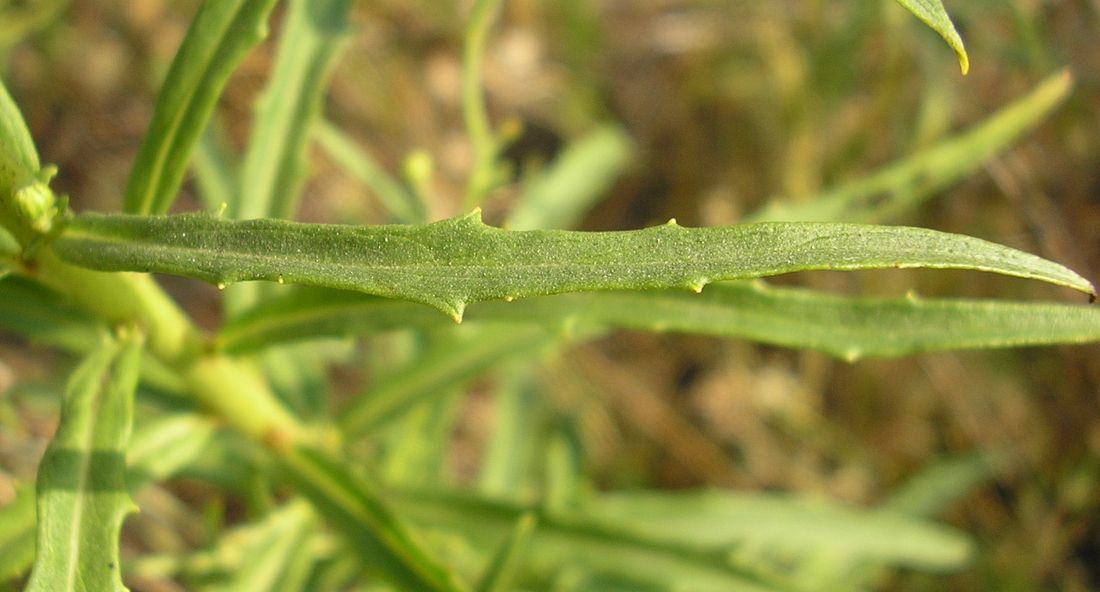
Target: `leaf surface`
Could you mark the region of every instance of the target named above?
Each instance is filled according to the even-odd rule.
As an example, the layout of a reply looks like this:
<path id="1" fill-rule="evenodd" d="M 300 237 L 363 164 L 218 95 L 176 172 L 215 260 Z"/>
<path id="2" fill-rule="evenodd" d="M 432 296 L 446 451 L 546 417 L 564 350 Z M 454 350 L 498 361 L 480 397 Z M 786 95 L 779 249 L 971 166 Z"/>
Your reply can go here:
<path id="1" fill-rule="evenodd" d="M 940 35 L 956 53 L 962 73 L 965 75 L 969 69 L 969 59 L 963 43 L 941 0 L 897 0 L 900 4 Z"/>
<path id="2" fill-rule="evenodd" d="M 928 351 L 1100 342 L 1100 307 L 1055 303 L 949 299 L 845 297 L 797 288 L 774 287 L 760 282 L 731 282 L 713 285 L 700 294 L 669 290 L 573 294 L 526 299 L 513 302 L 488 302 L 470 306 L 466 316 L 470 322 L 534 322 L 575 336 L 581 327 L 606 327 L 748 339 L 780 346 L 818 350 L 846 359 L 899 356 Z M 220 349 L 233 353 L 246 353 L 289 341 L 368 334 L 406 326 L 435 327 L 446 321 L 425 306 L 349 292 L 308 289 L 274 298 L 225 325 L 215 341 Z"/>
<path id="3" fill-rule="evenodd" d="M 266 21 L 275 0 L 207 0 L 200 8 L 172 64 L 157 101 L 152 121 L 144 137 L 128 182 L 124 200 L 126 213 L 166 213 L 173 202 L 183 178 L 192 151 L 204 130 L 221 92 L 232 73 L 248 51 L 266 36 Z"/>
<path id="4" fill-rule="evenodd" d="M 60 423 L 40 465 L 37 483 L 38 532 L 36 557 L 27 590 L 31 592 L 97 592 L 125 590 L 120 577 L 118 539 L 123 517 L 134 507 L 126 487 L 125 453 L 130 434 L 134 392 L 138 376 L 141 348 L 136 339 L 112 344 L 90 355 L 76 370 L 68 383 L 62 404 Z"/>
<path id="5" fill-rule="evenodd" d="M 754 278 L 798 271 L 917 267 L 971 269 L 1040 280 L 1094 294 L 1091 283 L 1060 264 L 979 239 L 918 228 L 826 223 L 761 223 L 727 227 L 690 229 L 670 224 L 634 231 L 606 232 L 544 231 L 506 231 L 483 224 L 477 211 L 470 215 L 421 226 L 354 226 L 307 224 L 268 219 L 232 221 L 201 214 L 151 217 L 93 214 L 78 215 L 52 246 L 60 257 L 72 263 L 97 270 L 159 272 L 201 279 L 224 286 L 238 281 L 262 279 L 355 290 L 430 304 L 459 321 L 468 302 L 583 291 L 685 287 L 697 291 L 714 280 Z"/>

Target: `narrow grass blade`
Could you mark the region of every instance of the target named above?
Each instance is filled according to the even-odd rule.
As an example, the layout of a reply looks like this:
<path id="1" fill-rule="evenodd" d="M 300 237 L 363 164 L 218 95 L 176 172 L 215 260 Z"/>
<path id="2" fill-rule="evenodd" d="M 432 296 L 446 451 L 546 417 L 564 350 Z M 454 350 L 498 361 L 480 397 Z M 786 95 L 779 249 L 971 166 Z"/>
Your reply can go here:
<path id="1" fill-rule="evenodd" d="M 1073 78 L 1068 69 L 1047 78 L 1032 91 L 963 133 L 951 137 L 924 151 L 894 163 L 871 175 L 803 202 L 783 200 L 773 201 L 750 217 L 754 221 L 840 221 L 879 222 L 912 210 L 928 197 L 971 175 L 994 155 L 1005 150 L 1024 134 L 1037 126 L 1068 97 L 1073 87 Z"/>
<path id="2" fill-rule="evenodd" d="M 428 220 L 424 204 L 411 192 L 387 172 L 348 136 L 333 124 L 326 121 L 319 121 L 314 130 L 314 137 L 322 149 L 349 174 L 369 189 L 389 214 L 392 221 L 400 223 L 422 223 Z"/>
<path id="3" fill-rule="evenodd" d="M 570 144 L 547 169 L 526 182 L 523 191 L 504 226 L 512 230 L 526 230 L 575 227 L 582 217 L 604 194 L 630 163 L 633 152 L 633 146 L 630 139 L 623 130 L 615 126 L 604 126 L 593 131 Z"/>
<path id="4" fill-rule="evenodd" d="M 1038 257 L 974 238 L 917 228 L 818 223 L 760 223 L 728 227 L 687 229 L 671 223 L 642 230 L 617 232 L 507 231 L 484 225 L 476 213 L 423 226 L 396 225 L 368 227 L 306 224 L 275 220 L 228 221 L 201 214 L 155 217 L 91 214 L 79 215 L 53 244 L 55 252 L 70 263 L 103 271 L 161 272 L 206 280 L 224 286 L 237 281 L 263 279 L 355 290 L 429 304 L 459 320 L 468 302 L 583 291 L 680 287 L 698 291 L 714 280 L 760 277 L 798 271 L 920 267 L 980 270 L 1039 280 L 1093 294 L 1094 286 L 1071 270 Z"/>
<path id="5" fill-rule="evenodd" d="M 173 62 L 159 96 L 152 120 L 142 143 L 125 192 L 125 211 L 134 214 L 165 213 L 173 202 L 187 167 L 187 162 L 216 104 L 217 99 L 231 74 L 248 51 L 265 37 L 267 19 L 275 0 L 206 0 L 199 10 Z"/>
<path id="6" fill-rule="evenodd" d="M 125 449 L 130 435 L 134 390 L 136 386 L 141 349 L 138 340 L 107 346 L 88 357 L 75 371 L 66 389 L 62 406 L 60 424 L 40 465 L 37 485 L 38 535 L 36 559 L 27 590 L 33 592 L 96 591 L 124 590 L 120 575 L 118 539 L 123 517 L 134 507 L 126 487 Z"/>
<path id="7" fill-rule="evenodd" d="M 340 423 L 350 438 L 356 438 L 384 425 L 398 415 L 431 396 L 447 392 L 470 381 L 508 357 L 527 355 L 557 340 L 540 327 L 506 325 L 498 327 L 483 327 L 470 338 L 450 340 L 427 352 L 408 368 L 386 379 L 380 384 L 357 396 L 340 414 Z"/>
<path id="8" fill-rule="evenodd" d="M 422 543 L 406 525 L 402 523 L 380 496 L 376 485 L 351 473 L 346 465 L 339 464 L 317 452 L 299 448 L 280 455 L 281 466 L 289 482 L 311 502 L 314 507 L 331 525 L 345 536 L 370 570 L 388 580 L 399 589 L 432 592 L 451 592 L 465 589 L 449 571 L 424 552 Z"/>
<path id="9" fill-rule="evenodd" d="M 962 40 L 943 5 L 941 0 L 896 0 L 903 6 L 940 35 L 956 53 L 962 73 L 967 74 L 969 67 L 969 59 Z"/>

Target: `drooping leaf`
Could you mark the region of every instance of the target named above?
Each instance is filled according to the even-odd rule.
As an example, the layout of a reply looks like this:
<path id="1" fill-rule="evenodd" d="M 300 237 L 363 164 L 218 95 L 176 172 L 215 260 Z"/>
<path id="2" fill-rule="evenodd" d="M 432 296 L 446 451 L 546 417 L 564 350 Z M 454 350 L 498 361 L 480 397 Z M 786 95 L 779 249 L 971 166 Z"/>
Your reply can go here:
<path id="1" fill-rule="evenodd" d="M 926 150 L 893 163 L 870 175 L 805 201 L 779 200 L 773 201 L 753 214 L 750 221 L 881 222 L 916 208 L 926 198 L 969 176 L 996 154 L 1007 149 L 1023 134 L 1034 128 L 1069 96 L 1073 87 L 1073 78 L 1068 69 L 1047 78 L 1032 91 L 966 131 L 946 139 Z"/>
<path id="2" fill-rule="evenodd" d="M 79 215 L 53 244 L 55 252 L 70 263 L 104 271 L 162 272 L 206 280 L 223 286 L 237 281 L 263 279 L 355 290 L 429 304 L 459 320 L 468 302 L 580 291 L 682 287 L 697 290 L 714 280 L 751 278 L 798 271 L 917 267 L 971 269 L 1041 280 L 1093 294 L 1092 284 L 1059 264 L 979 239 L 918 228 L 838 224 L 759 223 L 729 227 L 688 229 L 671 223 L 638 231 L 604 232 L 545 231 L 506 231 L 484 225 L 477 211 L 470 215 L 421 226 L 394 225 L 366 227 L 308 224 L 266 219 L 231 221 L 200 214 L 150 217 L 92 214 Z"/>
<path id="3" fill-rule="evenodd" d="M 956 53 L 962 73 L 965 75 L 969 69 L 969 59 L 962 41 L 941 0 L 897 0 L 900 4 L 940 35 Z"/>
<path id="4" fill-rule="evenodd" d="M 134 391 L 137 382 L 141 349 L 139 340 L 131 339 L 125 342 L 112 344 L 90 355 L 76 370 L 68 383 L 62 404 L 60 423 L 40 465 L 37 486 L 38 533 L 36 558 L 27 589 L 31 592 L 51 592 L 124 590 L 120 575 L 118 539 L 123 517 L 134 507 L 126 487 L 125 453 L 130 434 Z"/>
<path id="5" fill-rule="evenodd" d="M 225 84 L 247 52 L 266 36 L 266 20 L 276 0 L 206 0 L 200 8 L 173 62 L 158 98 L 153 117 L 142 143 L 125 192 L 125 211 L 136 214 L 165 213 L 173 202 L 183 178 L 191 152 L 203 131 Z"/>

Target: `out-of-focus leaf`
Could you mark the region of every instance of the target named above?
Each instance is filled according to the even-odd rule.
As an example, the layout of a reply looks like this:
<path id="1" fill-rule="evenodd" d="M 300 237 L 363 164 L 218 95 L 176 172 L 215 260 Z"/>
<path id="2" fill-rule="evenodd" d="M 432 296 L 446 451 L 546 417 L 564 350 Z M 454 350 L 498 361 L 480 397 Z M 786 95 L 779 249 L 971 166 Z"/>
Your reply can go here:
<path id="1" fill-rule="evenodd" d="M 126 486 L 125 453 L 130 434 L 134 390 L 138 379 L 141 348 L 139 340 L 132 339 L 100 349 L 88 357 L 72 375 L 64 395 L 59 426 L 40 465 L 37 483 L 37 537 L 36 556 L 27 591 L 48 592 L 125 590 L 120 575 L 118 539 L 123 517 L 134 508 Z"/>
<path id="2" fill-rule="evenodd" d="M 940 35 L 957 54 L 961 70 L 964 75 L 969 71 L 969 59 L 962 40 L 943 5 L 942 0 L 896 0 L 903 6 Z"/>
<path id="3" fill-rule="evenodd" d="M 699 290 L 714 280 L 751 278 L 800 271 L 915 267 L 973 269 L 1045 281 L 1094 294 L 1094 286 L 1073 271 L 1042 258 L 975 238 L 917 228 L 825 223 L 761 223 L 727 227 L 689 229 L 670 224 L 634 231 L 606 232 L 544 231 L 507 231 L 482 224 L 480 212 L 423 226 L 351 226 L 307 224 L 268 219 L 231 221 L 200 214 L 147 217 L 83 213 L 53 243 L 54 252 L 69 263 L 103 271 L 152 271 L 193 277 L 222 285 L 244 280 L 263 279 L 354 290 L 429 304 L 459 320 L 468 302 L 580 291 L 677 287 Z"/>
<path id="4" fill-rule="evenodd" d="M 484 577 L 478 587 L 476 592 L 506 592 L 513 589 L 512 582 L 529 544 L 537 524 L 537 518 L 532 514 L 525 514 L 520 518 L 504 543 L 494 557 Z"/>
<path id="5" fill-rule="evenodd" d="M 346 41 L 347 13 L 351 3 L 347 0 L 291 0 L 272 75 L 259 104 L 241 175 L 241 194 L 239 200 L 230 204 L 228 215 L 235 218 L 292 217 L 304 176 L 305 156 L 311 127 L 318 115 L 321 97 L 326 89 L 330 73 Z"/>
<path id="6" fill-rule="evenodd" d="M 191 152 L 203 131 L 223 88 L 231 74 L 249 50 L 266 36 L 266 21 L 275 0 L 206 0 L 200 8 L 173 62 L 158 98 L 153 117 L 138 153 L 125 193 L 125 211 L 134 214 L 166 213 L 173 202 L 183 178 Z"/>
<path id="7" fill-rule="evenodd" d="M 212 421 L 195 414 L 182 413 L 159 418 L 135 432 L 127 449 L 128 483 L 132 490 L 151 482 L 160 482 L 170 477 L 197 459 L 211 442 L 215 429 Z"/>
<path id="8" fill-rule="evenodd" d="M 928 149 L 896 162 L 869 176 L 807 200 L 798 202 L 783 200 L 773 201 L 750 217 L 754 221 L 835 221 L 880 222 L 916 208 L 923 200 L 972 174 L 993 156 L 1006 149 L 1025 133 L 1034 128 L 1068 96 L 1073 87 L 1073 76 L 1066 70 L 1045 79 L 1032 91 L 965 132 L 946 139 Z"/>
<path id="9" fill-rule="evenodd" d="M 0 281 L 0 330 L 24 336 L 33 342 L 56 346 L 72 351 L 87 352 L 102 344 L 108 335 L 105 326 L 80 309 L 67 302 L 58 294 L 30 280 L 17 276 L 11 276 Z"/>
<path id="10" fill-rule="evenodd" d="M 440 344 L 420 357 L 406 369 L 386 378 L 378 385 L 357 396 L 339 415 L 341 424 L 349 437 L 356 438 L 382 426 L 397 415 L 430 397 L 463 385 L 503 360 L 513 356 L 527 355 L 557 340 L 540 327 L 524 326 L 485 327 L 466 338 L 458 337 Z"/>
<path id="11" fill-rule="evenodd" d="M 28 485 L 20 484 L 15 487 L 15 498 L 0 509 L 0 585 L 25 573 L 33 563 L 35 552 L 35 541 L 34 537 L 36 522 L 34 489 Z"/>
<path id="12" fill-rule="evenodd" d="M 307 568 L 316 560 L 310 548 L 315 539 L 311 535 L 316 524 L 313 513 L 303 499 L 289 503 L 273 512 L 260 522 L 247 526 L 221 538 L 218 551 L 222 555 L 234 558 L 232 575 L 227 583 L 205 588 L 211 592 L 277 592 L 302 590 L 309 572 Z"/>
<path id="13" fill-rule="evenodd" d="M 581 516 L 563 516 L 522 505 L 489 500 L 438 489 L 429 490 L 404 488 L 394 493 L 393 500 L 406 516 L 436 528 L 451 528 L 484 545 L 502 544 L 521 516 L 531 513 L 538 517 L 538 527 L 532 535 L 527 556 L 521 567 L 523 582 L 533 579 L 549 582 L 566 569 L 620 577 L 646 584 L 655 589 L 677 589 L 689 582 L 692 592 L 754 592 L 791 590 L 781 579 L 761 574 L 744 565 L 738 565 L 730 560 L 729 549 L 700 542 L 685 543 L 680 540 L 665 540 L 647 534 L 634 523 L 644 520 L 645 516 L 634 516 L 627 520 L 596 520 Z"/>
<path id="14" fill-rule="evenodd" d="M 631 140 L 622 129 L 614 126 L 604 126 L 580 138 L 569 145 L 547 170 L 526 181 L 523 191 L 504 226 L 513 230 L 526 230 L 575 227 L 585 213 L 611 186 L 629 164 L 633 151 Z"/>
<path id="15" fill-rule="evenodd" d="M 958 569 L 967 563 L 973 550 L 970 541 L 960 532 L 888 510 L 855 508 L 820 500 L 802 499 L 791 496 L 710 491 L 685 493 L 643 492 L 600 495 L 590 500 L 583 509 L 591 519 L 629 525 L 636 532 L 667 541 L 725 548 L 738 555 L 761 554 L 765 556 L 825 550 L 832 555 L 868 560 L 876 563 L 936 570 Z"/>
<path id="16" fill-rule="evenodd" d="M 904 483 L 889 496 L 883 507 L 891 511 L 914 516 L 932 516 L 944 510 L 949 504 L 962 498 L 977 486 L 987 482 L 996 475 L 997 456 L 983 451 L 935 461 Z"/>
<path id="17" fill-rule="evenodd" d="M 427 219 L 424 204 L 389 174 L 349 137 L 333 124 L 320 120 L 315 127 L 314 135 L 320 147 L 351 176 L 370 189 L 394 221 L 400 223 L 424 223 Z"/>
<path id="18" fill-rule="evenodd" d="M 699 294 L 670 290 L 569 294 L 473 305 L 467 312 L 467 322 L 504 321 L 541 324 L 571 334 L 600 327 L 686 333 L 753 340 L 775 345 L 821 351 L 846 359 L 899 356 L 928 351 L 1083 343 L 1100 341 L 1100 308 L 1093 306 L 1035 302 L 906 298 L 854 298 L 795 288 L 776 287 L 757 281 L 714 284 Z M 399 325 L 429 327 L 448 323 L 425 306 L 349 292 L 309 289 L 267 302 L 226 326 L 216 342 L 228 351 L 247 352 L 286 341 L 324 337 L 341 337 L 387 330 Z"/>
<path id="19" fill-rule="evenodd" d="M 318 452 L 302 448 L 297 448 L 281 453 L 279 459 L 284 473 L 292 485 L 311 502 L 316 510 L 327 519 L 328 524 L 342 533 L 365 562 L 366 567 L 403 590 L 451 592 L 465 589 L 451 572 L 426 553 L 422 543 L 412 530 L 400 520 L 378 494 L 376 485 L 351 473 L 346 464 L 341 465 Z"/>

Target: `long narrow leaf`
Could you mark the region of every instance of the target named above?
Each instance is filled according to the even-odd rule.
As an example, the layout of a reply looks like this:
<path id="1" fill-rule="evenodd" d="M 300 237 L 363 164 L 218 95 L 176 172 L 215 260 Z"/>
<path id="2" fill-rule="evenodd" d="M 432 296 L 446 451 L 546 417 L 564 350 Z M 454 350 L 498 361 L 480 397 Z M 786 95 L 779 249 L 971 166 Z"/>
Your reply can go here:
<path id="1" fill-rule="evenodd" d="M 1100 307 L 1049 303 L 904 298 L 851 298 L 801 289 L 774 287 L 758 282 L 719 283 L 698 294 L 667 290 L 574 294 L 526 299 L 509 303 L 490 302 L 471 306 L 466 315 L 469 322 L 492 321 L 534 322 L 574 332 L 578 327 L 599 326 L 688 333 L 753 340 L 776 345 L 822 351 L 843 358 L 898 356 L 929 351 L 1100 342 Z M 217 339 L 218 346 L 229 352 L 248 352 L 287 341 L 366 334 L 391 329 L 398 325 L 428 327 L 444 324 L 445 320 L 422 305 L 339 291 L 305 290 L 266 302 L 225 326 Z"/>
<path id="2" fill-rule="evenodd" d="M 964 75 L 969 71 L 969 59 L 962 40 L 943 5 L 941 0 L 896 0 L 903 6 L 940 35 L 957 54 L 961 70 Z"/>
<path id="3" fill-rule="evenodd" d="M 973 269 L 1041 280 L 1093 294 L 1092 284 L 1069 269 L 1041 258 L 975 238 L 916 228 L 837 224 L 760 223 L 729 227 L 686 229 L 673 223 L 632 232 L 506 231 L 484 225 L 477 211 L 470 215 L 421 226 L 386 226 L 364 227 L 294 223 L 277 220 L 228 221 L 201 214 L 154 217 L 90 214 L 79 215 L 53 244 L 57 254 L 71 263 L 103 271 L 152 271 L 194 277 L 224 286 L 237 281 L 261 279 L 350 289 L 429 304 L 459 320 L 468 302 L 580 291 L 681 287 L 698 291 L 714 280 L 751 278 L 807 270 L 846 270 L 914 267 Z"/>
<path id="4" fill-rule="evenodd" d="M 208 0 L 203 3 L 174 60 L 159 96 L 152 120 L 140 148 L 125 194 L 125 212 L 141 214 L 167 212 L 177 193 L 193 148 L 203 131 L 219 96 L 230 75 L 247 52 L 266 36 L 266 20 L 276 0 Z"/>
<path id="5" fill-rule="evenodd" d="M 74 373 L 67 387 L 62 405 L 60 425 L 40 465 L 37 486 L 38 532 L 36 559 L 27 590 L 33 592 L 52 592 L 124 590 L 120 575 L 118 539 L 123 517 L 134 507 L 126 487 L 125 452 L 131 429 L 131 418 L 141 350 L 137 339 L 98 350 L 84 361 Z"/>
<path id="6" fill-rule="evenodd" d="M 236 218 L 291 217 L 304 176 L 305 158 L 310 129 L 318 114 L 321 99 L 334 64 L 346 40 L 346 19 L 351 0 L 292 0 L 290 7 L 273 74 L 260 102 L 241 176 L 241 196 L 238 202 L 230 204 L 229 215 Z"/>
<path id="7" fill-rule="evenodd" d="M 756 592 L 790 590 L 785 582 L 731 561 L 726 549 L 716 546 L 665 540 L 648 535 L 631 523 L 645 520 L 641 515 L 630 521 L 593 519 L 588 517 L 559 515 L 524 505 L 489 500 L 451 491 L 402 489 L 393 499 L 402 512 L 418 521 L 437 527 L 454 529 L 475 541 L 491 545 L 506 538 L 521 517 L 530 513 L 538 517 L 538 527 L 531 536 L 527 558 L 521 567 L 525 581 L 531 578 L 550 580 L 567 569 L 629 577 L 648 586 L 640 589 L 688 589 L 694 592 Z"/>
<path id="8" fill-rule="evenodd" d="M 423 551 L 422 543 L 378 495 L 376 486 L 352 474 L 345 465 L 339 464 L 317 452 L 299 448 L 291 450 L 280 456 L 281 464 L 288 479 L 313 505 L 315 509 L 327 519 L 329 524 L 344 534 L 369 567 L 403 590 L 450 592 L 464 589 L 451 573 Z"/>
<path id="9" fill-rule="evenodd" d="M 451 340 L 427 352 L 408 368 L 395 374 L 357 397 L 340 413 L 340 422 L 350 436 L 354 438 L 383 425 L 397 415 L 432 395 L 449 392 L 453 388 L 461 386 L 503 360 L 514 356 L 527 355 L 554 341 L 553 337 L 539 327 L 510 326 L 486 327 L 470 338 Z"/>
<path id="10" fill-rule="evenodd" d="M 968 177 L 997 153 L 1005 150 L 1023 134 L 1034 128 L 1068 97 L 1073 87 L 1073 77 L 1067 69 L 1047 78 L 1033 90 L 966 131 L 946 139 L 927 150 L 901 160 L 863 178 L 805 201 L 774 200 L 751 216 L 751 221 L 838 221 L 879 222 L 916 207 L 926 198 Z"/>

